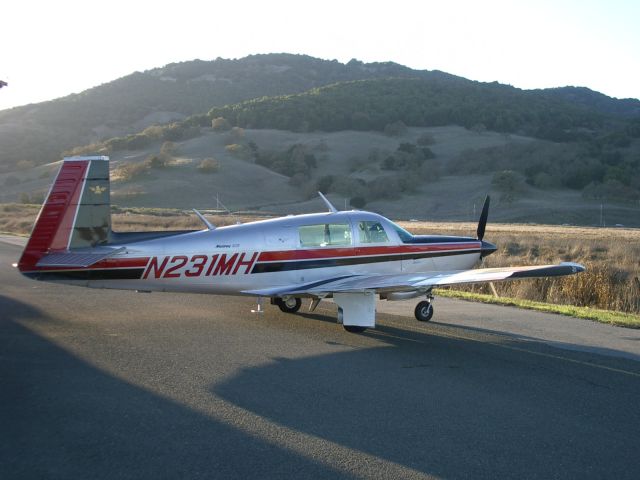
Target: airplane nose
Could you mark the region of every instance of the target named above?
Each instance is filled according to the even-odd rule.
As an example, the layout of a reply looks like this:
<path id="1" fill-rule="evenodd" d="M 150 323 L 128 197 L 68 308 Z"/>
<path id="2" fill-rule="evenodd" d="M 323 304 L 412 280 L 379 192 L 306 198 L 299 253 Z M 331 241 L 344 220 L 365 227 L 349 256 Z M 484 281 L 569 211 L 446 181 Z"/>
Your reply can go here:
<path id="1" fill-rule="evenodd" d="M 483 258 L 495 252 L 497 249 L 496 245 L 493 244 L 489 242 L 482 240 L 481 245 L 481 258 Z"/>

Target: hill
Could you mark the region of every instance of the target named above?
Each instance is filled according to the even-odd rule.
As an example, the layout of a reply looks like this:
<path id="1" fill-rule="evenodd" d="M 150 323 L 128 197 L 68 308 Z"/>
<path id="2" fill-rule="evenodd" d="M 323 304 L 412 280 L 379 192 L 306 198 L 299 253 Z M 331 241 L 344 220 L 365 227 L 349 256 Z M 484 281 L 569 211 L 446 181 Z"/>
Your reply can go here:
<path id="1" fill-rule="evenodd" d="M 477 133 L 490 132 L 534 138 L 554 142 L 550 144 L 536 143 L 533 148 L 508 143 L 501 147 L 464 152 L 446 164 L 447 172 L 459 175 L 501 173 L 503 188 L 518 188 L 523 179 L 528 185 L 546 189 L 569 188 L 591 198 L 612 201 L 635 202 L 640 198 L 640 117 L 631 119 L 601 112 L 589 106 L 551 98 L 549 93 L 523 91 L 504 85 L 473 82 L 439 76 L 431 78 L 387 78 L 342 82 L 292 95 L 260 98 L 212 109 L 206 114 L 198 114 L 168 125 L 150 127 L 141 132 L 74 149 L 71 154 L 113 153 L 123 151 L 143 149 L 163 141 L 183 141 L 201 136 L 210 130 L 240 132 L 243 128 L 306 132 L 378 131 L 392 137 L 402 137 L 408 127 L 460 126 Z M 368 154 L 362 161 L 380 169 L 379 183 L 394 175 L 402 192 L 413 189 L 412 182 L 422 171 L 443 163 L 430 149 L 431 139 L 426 138 L 417 143 L 403 142 L 381 155 L 383 159 Z M 228 141 L 238 156 L 289 177 L 298 184 L 315 181 L 316 158 L 300 149 L 289 152 L 262 152 L 254 142 L 239 137 Z M 352 196 L 361 197 L 359 186 L 351 182 Z M 316 186 L 327 190 L 331 181 L 327 178 Z"/>
<path id="2" fill-rule="evenodd" d="M 281 130 L 253 129 L 218 131 L 203 128 L 198 136 L 168 144 L 159 140 L 143 148 L 112 152 L 112 202 L 116 206 L 221 209 L 223 205 L 234 211 L 251 211 L 266 214 L 304 213 L 324 209 L 315 192 L 321 188 L 339 208 L 365 208 L 399 219 L 475 221 L 485 195 L 492 194 L 491 220 L 499 222 L 544 223 L 590 225 L 598 224 L 640 226 L 640 216 L 636 203 L 619 203 L 586 195 L 583 191 L 552 184 L 528 184 L 524 173 L 514 170 L 504 179 L 504 159 L 513 159 L 512 168 L 518 167 L 518 157 L 527 165 L 531 157 L 550 161 L 575 155 L 577 146 L 537 140 L 530 137 L 446 126 L 442 127 L 411 127 L 397 136 L 371 131 L 310 132 L 302 133 Z M 41 201 L 59 165 L 55 163 L 16 173 L 0 174 L 0 202 Z M 417 148 L 428 148 L 432 155 L 419 157 Z M 478 160 L 477 168 L 468 163 L 474 159 Z"/>
<path id="3" fill-rule="evenodd" d="M 565 141 L 578 139 L 590 132 L 603 130 L 607 116 L 595 109 L 565 100 L 549 98 L 548 94 L 526 91 L 495 83 L 484 83 L 454 80 L 447 78 L 386 78 L 338 83 L 299 94 L 251 100 L 210 110 L 207 121 L 217 117 L 224 117 L 234 125 L 255 128 L 273 128 L 297 131 L 383 130 L 390 123 L 400 121 L 409 126 L 432 126 L 457 125 L 469 128 L 476 126 L 492 131 L 523 134 L 550 140 Z"/>
<path id="4" fill-rule="evenodd" d="M 636 99 L 621 99 L 615 100 L 603 94 L 584 87 L 560 87 L 538 91 L 552 99 L 557 99 L 584 106 L 604 114 L 620 116 L 630 118 L 636 118 L 640 116 L 640 100 Z"/>
<path id="5" fill-rule="evenodd" d="M 212 107 L 235 103 L 253 98 L 302 92 L 312 88 L 337 82 L 366 78 L 414 76 L 456 78 L 443 73 L 415 71 L 392 62 L 364 64 L 355 60 L 346 64 L 301 55 L 281 54 L 251 55 L 238 60 L 218 59 L 211 61 L 197 60 L 173 64 L 143 72 L 137 72 L 100 86 L 56 100 L 0 111 L 0 171 L 6 171 L 22 161 L 40 164 L 56 160 L 62 151 L 77 145 L 90 143 L 119 135 L 137 132 L 150 125 L 182 119 L 189 115 L 208 111 Z"/>
<path id="6" fill-rule="evenodd" d="M 232 210 L 290 213 L 317 209 L 316 190 L 326 192 L 342 206 L 371 209 L 398 218 L 421 218 L 441 220 L 473 220 L 475 207 L 490 190 L 501 206 L 494 215 L 503 221 L 586 224 L 615 223 L 640 226 L 640 116 L 636 114 L 637 100 L 614 100 L 587 89 L 570 87 L 548 90 L 526 91 L 502 84 L 474 82 L 440 72 L 415 71 L 393 63 L 366 64 L 353 60 L 347 64 L 287 54 L 250 56 L 244 59 L 187 62 L 133 75 L 62 100 L 0 112 L 0 201 L 38 202 L 46 192 L 60 155 L 54 150 L 73 146 L 69 154 L 108 154 L 112 157 L 113 199 L 118 206 L 208 208 L 221 201 Z M 87 145 L 76 138 L 104 139 Z M 22 133 L 11 136 L 12 128 Z"/>
<path id="7" fill-rule="evenodd" d="M 432 115 L 432 122 L 443 113 L 457 125 L 467 125 L 472 121 L 465 116 L 473 109 L 465 108 L 458 112 L 448 112 L 465 100 L 468 91 L 473 98 L 476 107 L 484 108 L 495 99 L 502 102 L 531 96 L 537 102 L 571 104 L 580 106 L 587 115 L 599 114 L 607 118 L 628 118 L 637 114 L 639 101 L 635 100 L 618 100 L 584 89 L 561 89 L 525 92 L 500 84 L 482 84 L 437 71 L 420 71 L 390 62 L 364 63 L 354 60 L 345 64 L 301 55 L 270 54 L 250 56 L 233 60 L 219 58 L 212 61 L 197 60 L 173 64 L 143 72 L 138 72 L 79 93 L 51 101 L 0 111 L 0 173 L 58 160 L 63 151 L 73 147 L 138 132 L 151 125 L 180 121 L 191 115 L 207 112 L 213 107 L 219 107 L 257 98 L 296 94 L 327 85 L 358 80 L 392 78 L 411 78 L 431 81 L 435 93 L 440 89 L 457 91 L 464 96 L 446 95 L 438 104 L 438 113 Z M 501 118 L 496 117 L 494 129 L 508 132 L 514 120 L 509 116 Z M 356 116 L 353 120 L 359 121 L 359 130 L 376 120 Z M 564 107 L 553 111 L 564 117 Z M 335 124 L 344 126 L 345 122 L 337 117 Z M 540 134 L 545 138 L 550 138 L 550 132 Z M 569 115 L 574 116 L 574 109 L 569 109 Z M 476 101 L 478 95 L 485 100 Z M 448 123 L 439 120 L 438 125 Z M 561 120 L 554 124 L 564 125 Z M 300 125 L 291 125 L 297 130 Z M 538 123 L 545 123 L 545 117 Z"/>

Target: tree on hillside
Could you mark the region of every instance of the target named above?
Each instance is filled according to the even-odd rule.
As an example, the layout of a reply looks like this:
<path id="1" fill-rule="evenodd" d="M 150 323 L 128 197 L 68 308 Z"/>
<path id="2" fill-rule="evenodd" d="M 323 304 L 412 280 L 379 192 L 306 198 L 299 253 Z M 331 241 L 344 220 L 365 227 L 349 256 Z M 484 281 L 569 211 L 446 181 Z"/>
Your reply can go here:
<path id="1" fill-rule="evenodd" d="M 176 148 L 175 144 L 171 141 L 167 141 L 162 144 L 160 151 L 160 155 L 167 157 L 171 157 L 175 154 Z"/>
<path id="2" fill-rule="evenodd" d="M 406 134 L 408 130 L 406 124 L 400 120 L 387 124 L 384 128 L 384 133 L 389 136 L 401 136 Z"/>
<path id="3" fill-rule="evenodd" d="M 226 145 L 233 144 L 237 144 L 242 143 L 245 133 L 244 129 L 239 127 L 232 127 L 229 132 L 230 133 L 226 136 L 225 143 Z"/>
<path id="4" fill-rule="evenodd" d="M 492 185 L 498 190 L 502 192 L 500 200 L 509 203 L 514 201 L 518 193 L 522 190 L 523 186 L 522 177 L 516 172 L 509 170 L 503 170 L 495 173 L 492 180 Z"/>
<path id="5" fill-rule="evenodd" d="M 215 173 L 219 171 L 220 165 L 219 161 L 213 158 L 205 158 L 198 164 L 197 168 L 199 172 L 206 173 Z"/>
<path id="6" fill-rule="evenodd" d="M 432 145 L 436 143 L 435 138 L 431 133 L 425 132 L 419 136 L 416 142 L 418 145 L 423 146 L 427 146 Z"/>
<path id="7" fill-rule="evenodd" d="M 226 119 L 223 117 L 215 117 L 211 122 L 212 129 L 217 132 L 221 132 L 231 130 L 232 127 L 230 122 Z"/>

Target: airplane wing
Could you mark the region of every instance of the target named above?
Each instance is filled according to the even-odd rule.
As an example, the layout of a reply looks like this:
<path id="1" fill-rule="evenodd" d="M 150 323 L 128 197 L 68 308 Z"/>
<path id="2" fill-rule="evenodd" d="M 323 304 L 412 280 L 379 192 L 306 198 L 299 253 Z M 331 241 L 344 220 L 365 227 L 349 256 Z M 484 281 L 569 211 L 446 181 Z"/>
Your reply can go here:
<path id="1" fill-rule="evenodd" d="M 431 272 L 427 273 L 384 275 L 384 274 L 359 275 L 335 277 L 311 283 L 244 291 L 243 293 L 261 296 L 307 295 L 314 296 L 321 296 L 334 293 L 356 293 L 370 291 L 381 293 L 422 290 L 426 291 L 433 287 L 467 283 L 475 283 L 512 280 L 526 278 L 561 276 L 573 274 L 584 271 L 584 267 L 580 264 L 566 262 L 558 265 L 526 266 Z"/>

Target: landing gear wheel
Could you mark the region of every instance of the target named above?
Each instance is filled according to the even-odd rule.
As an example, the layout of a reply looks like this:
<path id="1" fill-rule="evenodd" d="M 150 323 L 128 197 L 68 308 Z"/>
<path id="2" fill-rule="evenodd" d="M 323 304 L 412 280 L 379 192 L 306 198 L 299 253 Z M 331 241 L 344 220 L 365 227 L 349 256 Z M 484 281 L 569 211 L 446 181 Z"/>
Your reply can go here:
<path id="1" fill-rule="evenodd" d="M 276 304 L 282 312 L 287 313 L 297 313 L 301 306 L 301 299 L 297 297 L 289 297 L 285 299 L 276 299 Z"/>
<path id="2" fill-rule="evenodd" d="M 343 327 L 347 332 L 352 333 L 360 333 L 364 332 L 367 328 L 368 327 L 349 325 L 343 325 Z"/>
<path id="3" fill-rule="evenodd" d="M 428 301 L 422 301 L 418 303 L 415 309 L 415 316 L 418 321 L 424 322 L 428 322 L 432 318 L 434 311 L 432 303 Z"/>

